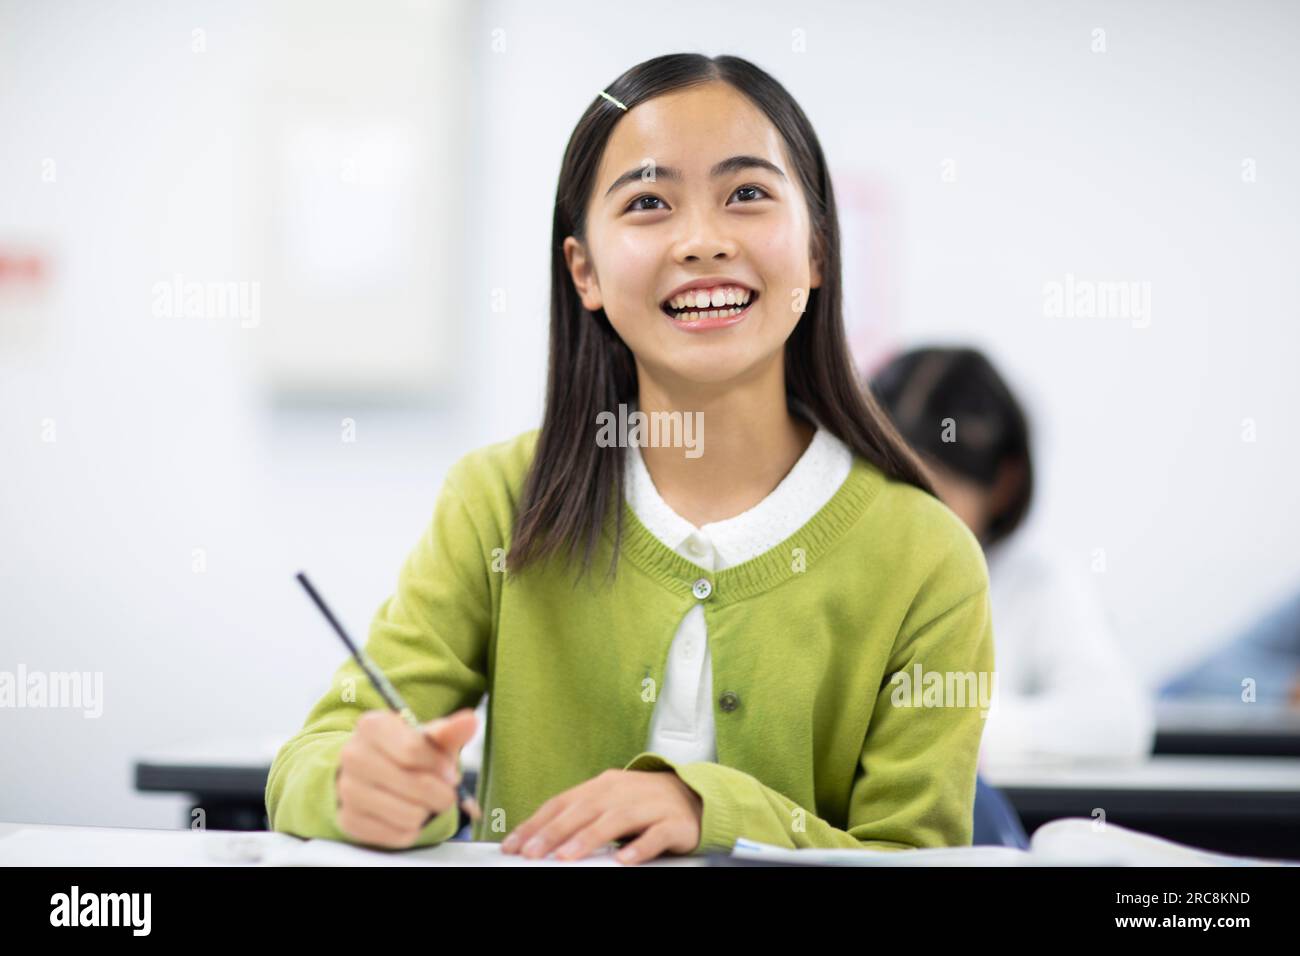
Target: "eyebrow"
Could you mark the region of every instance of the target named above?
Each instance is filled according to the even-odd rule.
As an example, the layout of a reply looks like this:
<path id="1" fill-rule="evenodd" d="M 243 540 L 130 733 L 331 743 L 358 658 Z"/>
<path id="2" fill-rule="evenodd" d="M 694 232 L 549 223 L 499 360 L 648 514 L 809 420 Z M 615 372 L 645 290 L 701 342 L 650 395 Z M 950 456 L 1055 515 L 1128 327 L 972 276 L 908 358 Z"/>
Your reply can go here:
<path id="1" fill-rule="evenodd" d="M 736 155 L 723 160 L 714 165 L 710 171 L 711 178 L 717 178 L 745 169 L 757 168 L 771 172 L 785 179 L 785 173 L 777 166 L 764 158 L 748 155 Z M 655 165 L 651 167 L 642 166 L 629 170 L 618 177 L 605 193 L 606 197 L 625 184 L 640 181 L 646 168 L 653 168 L 656 179 L 661 178 L 676 182 L 682 181 L 683 176 L 679 168 Z"/>

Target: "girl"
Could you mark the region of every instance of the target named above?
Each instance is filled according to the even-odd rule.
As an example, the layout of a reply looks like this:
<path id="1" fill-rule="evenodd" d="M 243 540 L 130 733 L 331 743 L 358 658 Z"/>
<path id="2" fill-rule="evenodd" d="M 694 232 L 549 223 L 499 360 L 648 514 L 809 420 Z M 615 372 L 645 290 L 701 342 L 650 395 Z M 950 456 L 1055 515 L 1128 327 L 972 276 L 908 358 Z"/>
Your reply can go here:
<path id="1" fill-rule="evenodd" d="M 1034 476 L 1028 423 L 1017 399 L 987 358 L 974 348 L 929 348 L 913 349 L 894 358 L 876 374 L 871 387 L 899 429 L 924 460 L 940 496 L 971 529 L 985 548 L 993 613 L 997 621 L 998 687 L 982 741 L 981 766 L 1046 758 L 1130 760 L 1150 755 L 1154 740 L 1154 713 L 1149 697 L 1131 665 L 1125 660 L 1104 610 L 1085 581 L 1061 559 L 1020 530 L 1033 497 Z M 952 422 L 953 434 L 945 436 L 943 422 Z"/>
<path id="2" fill-rule="evenodd" d="M 389 712 L 351 661 L 273 761 L 266 798 L 272 829 L 391 847 L 437 844 L 456 833 L 460 749 L 474 732 L 474 707 L 488 692 L 488 716 L 474 840 L 504 840 L 503 851 L 574 860 L 621 841 L 620 861 L 729 850 L 739 836 L 788 847 L 906 848 L 969 844 L 977 755 L 993 655 L 986 569 L 975 537 L 935 496 L 913 455 L 855 380 L 841 317 L 839 240 L 834 197 L 823 153 L 807 118 L 780 83 L 740 57 L 663 56 L 633 67 L 594 99 L 574 130 L 562 162 L 553 220 L 550 361 L 542 427 L 466 454 L 450 468 L 430 523 L 372 622 L 367 650 L 428 725 L 423 735 Z M 607 423 L 639 412 L 656 422 L 702 422 L 692 448 L 642 440 L 608 441 Z"/>

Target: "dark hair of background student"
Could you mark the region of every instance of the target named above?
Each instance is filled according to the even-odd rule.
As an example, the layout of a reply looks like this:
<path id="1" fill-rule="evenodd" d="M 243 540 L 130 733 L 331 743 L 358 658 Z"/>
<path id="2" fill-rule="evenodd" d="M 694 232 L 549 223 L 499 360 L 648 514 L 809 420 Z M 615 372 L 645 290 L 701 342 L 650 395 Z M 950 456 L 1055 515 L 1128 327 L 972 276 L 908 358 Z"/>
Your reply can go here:
<path id="1" fill-rule="evenodd" d="M 937 462 L 939 466 L 991 492 L 1006 466 L 1011 465 L 1019 476 L 1005 503 L 992 514 L 980 542 L 986 548 L 1009 537 L 1023 521 L 1032 502 L 1034 483 L 1029 426 L 1024 412 L 1008 385 L 983 353 L 973 348 L 957 347 L 927 347 L 910 350 L 893 358 L 872 377 L 870 388 L 904 437 L 927 463 Z"/>

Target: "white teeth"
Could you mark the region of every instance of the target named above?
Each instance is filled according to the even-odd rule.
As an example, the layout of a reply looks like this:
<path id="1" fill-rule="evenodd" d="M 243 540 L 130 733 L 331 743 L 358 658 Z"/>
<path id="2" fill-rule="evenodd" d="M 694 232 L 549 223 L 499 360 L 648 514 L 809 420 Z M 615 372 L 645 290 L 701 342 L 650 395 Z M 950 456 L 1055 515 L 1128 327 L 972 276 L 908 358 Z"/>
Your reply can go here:
<path id="1" fill-rule="evenodd" d="M 751 294 L 749 290 L 738 287 L 721 286 L 710 289 L 692 290 L 669 299 L 668 304 L 672 309 L 717 307 L 727 305 L 743 305 L 749 301 Z"/>
<path id="2" fill-rule="evenodd" d="M 735 316 L 744 310 L 743 305 L 730 308 L 686 313 L 676 317 L 676 321 L 678 321 L 688 324 L 706 319 Z"/>

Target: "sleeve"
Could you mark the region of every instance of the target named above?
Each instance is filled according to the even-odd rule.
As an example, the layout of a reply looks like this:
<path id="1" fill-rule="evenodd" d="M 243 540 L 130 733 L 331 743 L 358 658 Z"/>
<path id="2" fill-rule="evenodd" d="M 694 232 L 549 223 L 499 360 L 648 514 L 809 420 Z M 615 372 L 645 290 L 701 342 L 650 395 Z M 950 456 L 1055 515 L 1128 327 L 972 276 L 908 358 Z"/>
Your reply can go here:
<path id="1" fill-rule="evenodd" d="M 385 600 L 373 617 L 365 651 L 388 677 L 420 721 L 429 721 L 466 707 L 476 707 L 486 690 L 486 663 L 491 630 L 490 570 L 477 531 L 452 471 L 444 483 L 428 527 L 402 564 L 394 593 Z M 388 706 L 350 655 L 335 673 L 332 688 L 314 705 L 300 731 L 279 749 L 268 775 L 265 797 L 270 829 L 300 836 L 355 842 L 338 827 L 335 781 L 341 749 L 364 711 Z M 453 806 L 430 819 L 414 845 L 433 845 L 454 836 L 459 824 L 458 807 Z"/>
<path id="2" fill-rule="evenodd" d="M 1035 663 L 1026 671 L 1033 683 L 1032 691 L 1002 683 L 996 688 L 981 749 L 980 767 L 1047 756 L 1080 759 L 1136 759 L 1150 754 L 1154 742 L 1155 724 L 1153 702 L 1132 666 L 1125 660 L 1102 606 L 1088 587 L 1065 569 L 1051 565 L 1032 585 L 1012 591 L 1018 606 L 999 608 L 999 633 Z M 1022 633 L 1006 633 L 1014 627 Z"/>
<path id="3" fill-rule="evenodd" d="M 743 771 L 714 762 L 676 764 L 655 753 L 638 754 L 624 769 L 675 772 L 702 800 L 701 839 L 695 853 L 729 851 L 739 837 L 788 848 L 853 848 L 887 850 L 971 844 L 976 764 L 988 695 L 978 689 L 989 686 L 993 668 L 993 632 L 987 584 L 896 644 L 875 704 L 850 795 L 847 829 L 839 829 Z M 924 672 L 939 672 L 957 692 L 937 706 L 916 706 L 913 694 L 900 699 L 898 674 L 913 675 L 918 664 Z"/>

